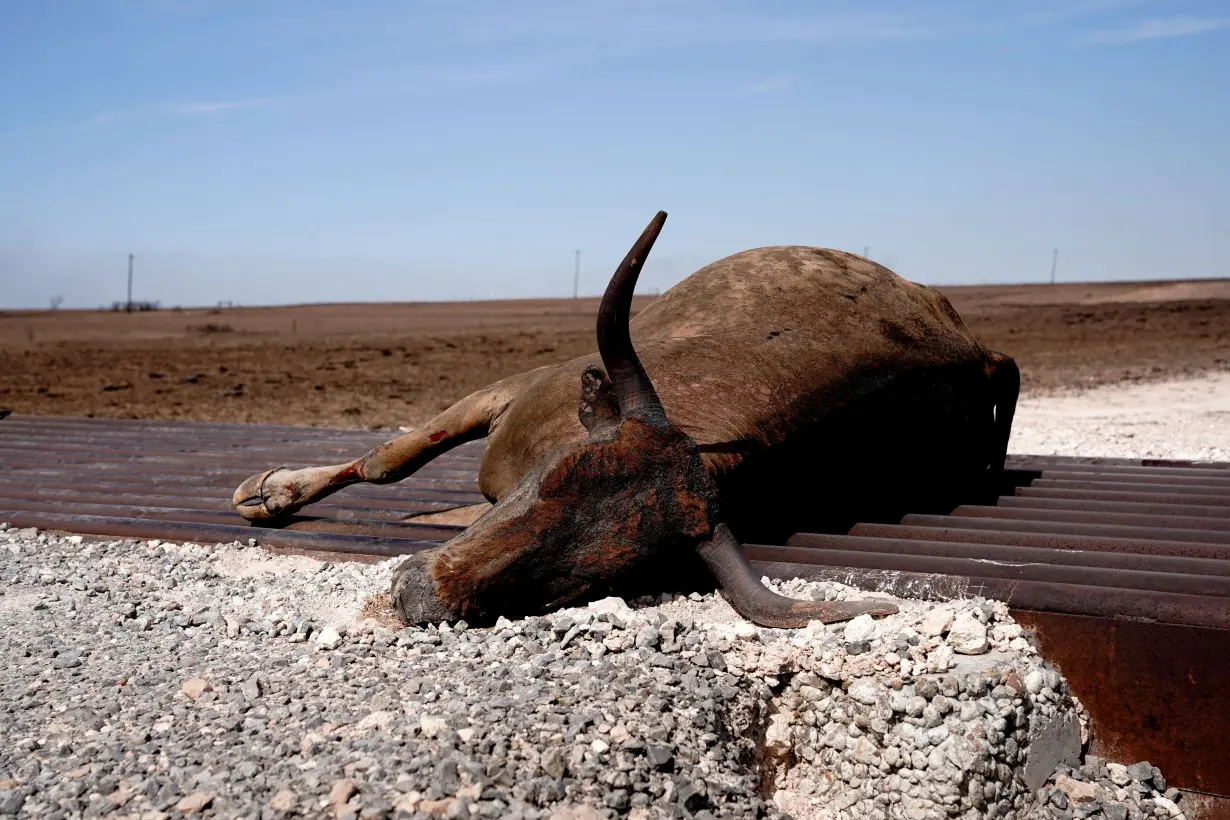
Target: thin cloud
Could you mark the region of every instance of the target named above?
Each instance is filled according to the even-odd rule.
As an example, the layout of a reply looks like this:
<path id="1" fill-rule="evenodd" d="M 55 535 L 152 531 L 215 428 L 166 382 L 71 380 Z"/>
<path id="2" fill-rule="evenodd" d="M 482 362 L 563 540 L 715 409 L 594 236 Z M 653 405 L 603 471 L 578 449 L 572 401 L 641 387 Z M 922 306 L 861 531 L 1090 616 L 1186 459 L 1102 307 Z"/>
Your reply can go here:
<path id="1" fill-rule="evenodd" d="M 564 39 L 582 42 L 587 50 L 599 44 L 615 44 L 622 53 L 633 50 L 736 45 L 747 43 L 812 43 L 848 40 L 874 40 L 924 37 L 934 33 L 929 26 L 920 25 L 916 16 L 897 13 L 785 13 L 771 9 L 738 10 L 690 0 L 639 2 L 621 0 L 617 2 L 567 3 L 549 1 L 517 6 L 515 11 L 505 5 L 483 15 L 469 15 L 455 27 L 469 43 L 552 43 Z M 629 13 L 629 2 L 636 10 Z"/>
<path id="2" fill-rule="evenodd" d="M 1127 27 L 1096 32 L 1086 39 L 1091 42 L 1118 44 L 1201 35 L 1230 28 L 1230 18 L 1198 18 L 1187 16 L 1146 20 Z"/>
<path id="3" fill-rule="evenodd" d="M 103 125 L 125 117 L 130 116 L 132 112 L 114 110 L 112 111 L 106 111 L 97 113 L 90 118 L 91 123 L 97 125 Z"/>
<path id="4" fill-rule="evenodd" d="M 187 116 L 207 116 L 223 114 L 231 111 L 255 109 L 267 107 L 275 102 L 275 99 L 266 97 L 240 100 L 220 101 L 199 101 L 173 104 L 166 109 L 169 113 Z"/>
<path id="5" fill-rule="evenodd" d="M 739 94 L 756 96 L 781 94 L 793 87 L 795 79 L 788 77 L 776 77 L 750 81 L 738 86 L 736 90 Z"/>
<path id="6" fill-rule="evenodd" d="M 126 109 L 113 109 L 97 113 L 88 118 L 91 125 L 105 125 L 119 121 L 140 118 L 175 116 L 198 117 L 223 115 L 230 112 L 263 108 L 273 105 L 283 99 L 278 97 L 263 97 L 233 100 L 195 101 L 137 107 Z"/>
<path id="7" fill-rule="evenodd" d="M 744 43 L 813 43 L 858 40 L 886 40 L 919 38 L 935 35 L 932 28 L 901 17 L 881 15 L 855 15 L 796 19 L 753 16 L 716 18 L 711 21 L 676 20 L 674 25 L 662 25 L 639 32 L 639 36 L 649 41 L 660 38 L 658 45 L 663 47 L 710 46 L 734 45 Z"/>

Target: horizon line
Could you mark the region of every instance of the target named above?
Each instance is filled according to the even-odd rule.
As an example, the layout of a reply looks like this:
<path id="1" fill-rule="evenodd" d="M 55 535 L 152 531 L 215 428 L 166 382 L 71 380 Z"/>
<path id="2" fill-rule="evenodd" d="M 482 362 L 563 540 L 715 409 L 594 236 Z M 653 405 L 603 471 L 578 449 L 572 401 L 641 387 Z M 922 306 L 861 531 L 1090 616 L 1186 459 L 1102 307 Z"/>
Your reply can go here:
<path id="1" fill-rule="evenodd" d="M 337 301 L 235 304 L 224 306 L 213 304 L 160 306 L 153 310 L 133 310 L 132 314 L 206 310 L 219 311 L 253 309 L 345 306 L 430 305 L 490 303 L 576 302 L 601 300 L 602 294 L 571 296 L 483 297 L 469 299 L 435 299 L 368 301 Z M 1214 276 L 1165 279 L 1063 280 L 1054 282 L 1046 281 L 1023 281 L 1011 282 L 926 284 L 923 286 L 938 289 L 1030 287 L 1056 288 L 1070 286 L 1157 285 L 1222 282 L 1230 282 L 1230 276 Z M 48 307 L 30 308 L 0 306 L 0 315 L 16 313 L 44 313 L 53 314 L 74 312 L 129 313 L 110 306 L 53 308 Z M 669 289 L 657 292 L 635 294 L 633 299 L 655 299 Z M 149 304 L 150 300 L 134 300 L 133 304 Z M 1179 299 L 1166 301 L 1191 301 Z"/>

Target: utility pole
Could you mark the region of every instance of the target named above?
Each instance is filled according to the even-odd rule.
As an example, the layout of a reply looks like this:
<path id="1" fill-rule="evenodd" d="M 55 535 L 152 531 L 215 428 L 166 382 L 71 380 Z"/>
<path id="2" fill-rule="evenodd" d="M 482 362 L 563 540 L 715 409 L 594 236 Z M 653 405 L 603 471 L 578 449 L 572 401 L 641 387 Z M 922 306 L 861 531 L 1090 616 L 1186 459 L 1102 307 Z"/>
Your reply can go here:
<path id="1" fill-rule="evenodd" d="M 1058 249 L 1053 249 L 1051 274 L 1050 277 L 1050 283 L 1055 285 L 1058 251 Z"/>
<path id="2" fill-rule="evenodd" d="M 579 286 L 580 264 L 581 251 L 578 248 L 575 252 L 574 284 L 574 291 L 573 298 L 576 299 L 579 295 Z"/>
<path id="3" fill-rule="evenodd" d="M 128 277 L 127 294 L 126 311 L 131 313 L 133 308 L 132 291 L 134 256 L 131 252 L 128 256 Z"/>

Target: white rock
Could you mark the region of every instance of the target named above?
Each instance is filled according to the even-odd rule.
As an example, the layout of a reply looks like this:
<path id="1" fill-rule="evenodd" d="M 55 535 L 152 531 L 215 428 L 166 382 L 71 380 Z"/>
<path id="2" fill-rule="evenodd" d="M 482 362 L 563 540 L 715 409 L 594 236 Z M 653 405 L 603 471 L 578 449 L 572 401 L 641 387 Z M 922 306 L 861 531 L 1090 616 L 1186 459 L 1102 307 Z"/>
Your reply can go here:
<path id="1" fill-rule="evenodd" d="M 1164 796 L 1156 796 L 1152 798 L 1155 805 L 1163 809 L 1169 813 L 1171 817 L 1182 817 L 1183 813 L 1177 804 Z"/>
<path id="2" fill-rule="evenodd" d="M 869 705 L 873 705 L 878 701 L 879 688 L 873 679 L 860 679 L 851 683 L 848 689 L 848 693 L 851 698 L 861 703 Z"/>
<path id="3" fill-rule="evenodd" d="M 1009 643 L 1009 647 L 1014 651 L 1030 655 L 1036 654 L 1036 648 L 1028 641 L 1024 637 L 1013 638 Z"/>
<path id="4" fill-rule="evenodd" d="M 847 623 L 844 630 L 844 640 L 848 643 L 870 640 L 876 633 L 876 623 L 870 615 L 864 614 L 858 616 Z"/>
<path id="5" fill-rule="evenodd" d="M 831 680 L 840 680 L 842 671 L 843 660 L 843 656 L 835 656 L 826 654 L 815 665 L 815 671 L 822 677 Z"/>
<path id="6" fill-rule="evenodd" d="M 870 737 L 864 736 L 857 739 L 854 744 L 853 753 L 854 760 L 859 763 L 875 766 L 879 766 L 879 750 Z"/>
<path id="7" fill-rule="evenodd" d="M 415 813 L 423 798 L 420 792 L 412 790 L 408 793 L 400 796 L 395 799 L 392 804 L 395 811 L 410 814 Z"/>
<path id="8" fill-rule="evenodd" d="M 1066 794 L 1069 800 L 1076 803 L 1088 803 L 1097 799 L 1098 787 L 1092 783 L 1075 780 L 1065 775 L 1061 775 L 1055 779 L 1055 786 Z"/>
<path id="9" fill-rule="evenodd" d="M 944 672 L 952 666 L 954 652 L 953 647 L 946 643 L 941 645 L 927 656 L 926 663 L 929 671 L 937 673 Z"/>
<path id="10" fill-rule="evenodd" d="M 595 614 L 610 613 L 620 614 L 631 613 L 631 609 L 622 597 L 614 596 L 601 599 L 588 603 L 588 609 Z"/>
<path id="11" fill-rule="evenodd" d="M 429 738 L 434 738 L 443 730 L 448 727 L 444 716 L 423 714 L 420 720 L 420 728 L 424 737 Z"/>
<path id="12" fill-rule="evenodd" d="M 955 617 L 951 625 L 948 636 L 948 643 L 957 654 L 972 655 L 982 654 L 988 651 L 989 645 L 986 626 L 975 617 L 972 612 L 964 611 Z"/>
<path id="13" fill-rule="evenodd" d="M 753 640 L 759 635 L 754 625 L 745 621 L 741 621 L 735 624 L 733 632 L 735 637 L 742 640 Z"/>
<path id="14" fill-rule="evenodd" d="M 791 725 L 789 716 L 781 711 L 770 716 L 769 724 L 766 729 L 764 750 L 772 757 L 783 757 L 791 750 Z"/>
<path id="15" fill-rule="evenodd" d="M 321 630 L 317 635 L 315 639 L 316 643 L 323 648 L 332 650 L 338 647 L 342 642 L 342 637 L 337 629 L 333 625 L 328 625 Z"/>
<path id="16" fill-rule="evenodd" d="M 948 630 L 954 619 L 954 613 L 950 607 L 938 607 L 925 614 L 917 630 L 922 635 L 931 637 L 941 635 Z"/>
<path id="17" fill-rule="evenodd" d="M 1038 694 L 1045 687 L 1046 675 L 1041 669 L 1034 669 L 1026 674 L 1024 681 L 1027 690 L 1032 694 Z"/>
<path id="18" fill-rule="evenodd" d="M 199 677 L 194 677 L 185 681 L 182 685 L 181 692 L 194 701 L 198 699 L 205 692 L 212 691 L 212 686 L 205 680 Z"/>
<path id="19" fill-rule="evenodd" d="M 1008 623 L 999 623 L 994 626 L 992 633 L 996 640 L 1008 641 L 1022 636 L 1022 629 L 1019 624 L 1010 622 Z"/>
<path id="20" fill-rule="evenodd" d="M 356 726 L 356 730 L 363 731 L 374 729 L 385 730 L 393 719 L 393 712 L 381 710 L 372 712 L 360 720 Z"/>

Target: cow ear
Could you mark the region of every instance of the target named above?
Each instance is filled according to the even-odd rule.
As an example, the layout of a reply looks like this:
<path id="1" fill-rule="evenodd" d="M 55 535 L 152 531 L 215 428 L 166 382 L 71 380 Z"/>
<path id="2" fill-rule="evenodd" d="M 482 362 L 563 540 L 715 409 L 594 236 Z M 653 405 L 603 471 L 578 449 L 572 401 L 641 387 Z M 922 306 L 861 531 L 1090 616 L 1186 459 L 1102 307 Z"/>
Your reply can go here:
<path id="1" fill-rule="evenodd" d="M 592 437 L 600 435 L 605 431 L 617 426 L 620 421 L 619 406 L 606 373 L 600 367 L 590 366 L 582 373 L 578 416 L 581 423 L 589 432 Z"/>

